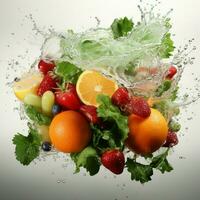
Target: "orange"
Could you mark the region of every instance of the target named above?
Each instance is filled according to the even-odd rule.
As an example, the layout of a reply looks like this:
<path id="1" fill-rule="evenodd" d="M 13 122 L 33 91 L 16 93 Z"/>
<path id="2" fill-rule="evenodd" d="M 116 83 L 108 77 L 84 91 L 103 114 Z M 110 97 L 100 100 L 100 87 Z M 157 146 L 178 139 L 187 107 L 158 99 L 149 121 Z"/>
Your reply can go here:
<path id="1" fill-rule="evenodd" d="M 164 117 L 158 110 L 154 109 L 151 108 L 151 115 L 147 118 L 144 119 L 139 117 L 135 115 L 130 115 L 128 120 L 129 130 L 130 131 L 127 141 L 126 139 L 126 144 L 129 149 L 137 153 L 142 155 L 146 155 L 152 153 L 160 148 L 166 140 L 168 131 L 168 126 L 166 121 Z"/>
<path id="2" fill-rule="evenodd" d="M 77 82 L 76 89 L 79 97 L 82 101 L 84 104 L 89 105 L 98 106 L 96 99 L 97 95 L 102 94 L 103 94 L 107 95 L 111 97 L 113 93 L 117 90 L 118 87 L 116 83 L 113 81 L 107 78 L 101 74 L 95 71 L 91 71 L 87 70 L 88 71 L 84 71 L 80 76 Z"/>
<path id="3" fill-rule="evenodd" d="M 74 111 L 65 111 L 55 116 L 52 121 L 49 128 L 49 135 L 52 143 L 57 150 L 66 153 L 74 153 L 82 151 L 88 144 L 90 141 L 91 137 L 91 133 L 89 124 L 85 118 L 79 113 Z"/>

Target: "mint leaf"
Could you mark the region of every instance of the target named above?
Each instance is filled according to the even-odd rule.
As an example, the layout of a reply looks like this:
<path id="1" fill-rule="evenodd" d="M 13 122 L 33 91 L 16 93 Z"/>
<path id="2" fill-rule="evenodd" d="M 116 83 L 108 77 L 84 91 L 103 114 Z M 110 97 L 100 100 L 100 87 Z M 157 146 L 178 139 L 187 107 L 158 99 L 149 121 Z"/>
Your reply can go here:
<path id="1" fill-rule="evenodd" d="M 97 109 L 98 116 L 104 121 L 106 121 L 113 125 L 112 128 L 114 129 L 116 137 L 120 138 L 121 148 L 124 144 L 125 139 L 128 137 L 129 128 L 128 130 L 128 119 L 126 116 L 122 115 L 118 107 L 114 106 L 111 101 L 110 97 L 109 97 L 105 95 L 98 95 L 97 97 L 97 101 L 99 105 L 99 106 Z M 111 132 L 113 132 L 112 130 Z"/>
<path id="2" fill-rule="evenodd" d="M 38 109 L 33 106 L 29 105 L 25 105 L 24 108 L 25 108 L 25 112 L 30 119 L 37 124 L 42 125 L 49 125 L 51 122 L 51 118 L 38 111 Z"/>
<path id="3" fill-rule="evenodd" d="M 151 176 L 153 175 L 153 170 L 151 166 L 149 165 L 144 165 L 136 162 L 135 160 L 128 158 L 126 164 L 126 166 L 128 170 L 131 174 L 131 180 L 141 181 L 139 182 L 144 183 L 145 183 L 151 180 Z"/>
<path id="4" fill-rule="evenodd" d="M 163 93 L 167 91 L 171 88 L 172 82 L 171 80 L 165 80 L 157 89 L 155 93 L 155 96 L 160 97 L 164 94 Z"/>
<path id="5" fill-rule="evenodd" d="M 39 152 L 41 143 L 41 139 L 36 130 L 30 128 L 28 136 L 23 136 L 23 135 L 19 133 L 14 136 L 13 140 L 13 144 L 15 144 L 16 145 L 15 150 L 16 158 L 21 164 L 25 165 L 29 165 L 35 158 L 39 156 Z"/>
<path id="6" fill-rule="evenodd" d="M 82 72 L 82 70 L 74 65 L 68 62 L 63 62 L 65 61 L 58 63 L 56 65 L 56 69 L 55 71 L 56 75 L 60 77 L 64 83 L 63 84 L 67 83 L 68 82 L 74 83 L 74 84 L 76 83 L 78 78 Z"/>
<path id="7" fill-rule="evenodd" d="M 123 17 L 125 18 L 115 19 L 113 22 L 111 26 L 111 27 L 113 34 L 113 35 L 115 39 L 123 36 L 126 36 L 128 32 L 129 32 L 133 29 L 133 25 L 134 25 L 131 19 L 128 19 L 127 17 Z"/>
<path id="8" fill-rule="evenodd" d="M 167 158 L 168 154 L 169 148 L 166 152 L 153 158 L 151 164 L 150 163 L 151 167 L 155 168 L 159 170 L 163 173 L 172 171 L 173 169 L 173 168 L 169 163 L 167 160 Z"/>
<path id="9" fill-rule="evenodd" d="M 82 151 L 79 153 L 72 153 L 71 156 L 72 160 L 75 162 L 76 166 L 75 174 L 76 172 L 77 174 L 80 170 L 80 167 L 84 167 L 90 174 L 92 176 L 98 173 L 99 169 L 100 169 L 100 165 L 99 158 L 95 149 L 89 146 L 90 147 L 87 147 Z"/>

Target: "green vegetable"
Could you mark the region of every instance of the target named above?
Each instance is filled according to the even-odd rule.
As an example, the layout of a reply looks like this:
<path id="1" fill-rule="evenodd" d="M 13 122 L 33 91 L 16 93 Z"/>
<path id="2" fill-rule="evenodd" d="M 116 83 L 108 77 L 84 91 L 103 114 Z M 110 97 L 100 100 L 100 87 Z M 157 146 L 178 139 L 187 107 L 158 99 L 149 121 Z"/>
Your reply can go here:
<path id="1" fill-rule="evenodd" d="M 98 173 L 98 172 L 100 168 L 100 163 L 98 155 L 95 149 L 89 146 L 90 147 L 87 147 L 82 151 L 79 153 L 72 153 L 71 156 L 72 160 L 75 162 L 76 166 L 75 174 L 76 172 L 77 174 L 80 170 L 80 167 L 84 167 L 90 174 L 92 176 Z"/>
<path id="2" fill-rule="evenodd" d="M 167 91 L 171 88 L 172 82 L 171 80 L 165 80 L 157 89 L 155 93 L 155 96 L 160 97 L 164 94 L 163 93 Z"/>
<path id="3" fill-rule="evenodd" d="M 180 131 L 181 127 L 181 125 L 177 122 L 173 120 L 171 120 L 169 124 L 169 129 L 174 132 L 176 132 Z"/>
<path id="4" fill-rule="evenodd" d="M 133 29 L 133 25 L 134 25 L 131 19 L 128 19 L 127 17 L 123 17 L 125 18 L 115 19 L 114 21 L 111 26 L 111 27 L 113 34 L 113 35 L 115 39 L 123 36 L 126 36 L 128 32 L 129 32 Z"/>
<path id="5" fill-rule="evenodd" d="M 149 165 L 145 165 L 138 163 L 133 159 L 128 158 L 126 164 L 126 166 L 128 170 L 131 174 L 131 180 L 141 181 L 139 182 L 144 183 L 145 183 L 151 180 L 151 176 L 153 175 L 153 170 L 151 166 Z"/>
<path id="6" fill-rule="evenodd" d="M 31 128 L 30 128 L 28 136 L 23 136 L 23 135 L 19 133 L 14 136 L 13 140 L 13 144 L 15 144 L 16 145 L 15 150 L 16 158 L 21 164 L 25 165 L 29 165 L 35 158 L 39 156 L 40 147 L 41 143 L 41 138 L 38 134 L 37 131 Z"/>
<path id="7" fill-rule="evenodd" d="M 128 136 L 129 129 L 128 128 L 128 119 L 126 116 L 122 115 L 120 111 L 117 107 L 112 104 L 111 100 L 108 96 L 104 95 L 98 95 L 97 97 L 97 101 L 99 105 L 99 106 L 97 109 L 98 116 L 102 118 L 103 121 L 106 121 L 113 125 L 112 128 L 114 130 L 110 131 L 114 133 L 112 134 L 116 134 L 115 138 L 116 137 L 120 139 L 120 144 L 118 145 L 122 147 L 124 146 L 124 142 L 125 140 Z"/>
<path id="8" fill-rule="evenodd" d="M 70 82 L 75 84 L 76 83 L 78 78 L 82 72 L 83 71 L 74 65 L 68 62 L 63 62 L 65 61 L 58 63 L 56 64 L 56 68 L 55 72 L 57 76 L 58 75 L 62 80 L 64 86 L 66 84 L 64 83 Z"/>
<path id="9" fill-rule="evenodd" d="M 25 111 L 28 117 L 34 122 L 39 125 L 49 125 L 51 122 L 51 118 L 38 111 L 38 109 L 33 106 L 29 105 L 25 105 L 25 107 L 24 105 Z"/>
<path id="10" fill-rule="evenodd" d="M 167 159 L 169 148 L 167 151 L 160 155 L 153 158 L 151 164 L 150 163 L 151 167 L 155 168 L 159 170 L 163 173 L 172 171 L 173 169 L 173 168 L 169 163 Z"/>

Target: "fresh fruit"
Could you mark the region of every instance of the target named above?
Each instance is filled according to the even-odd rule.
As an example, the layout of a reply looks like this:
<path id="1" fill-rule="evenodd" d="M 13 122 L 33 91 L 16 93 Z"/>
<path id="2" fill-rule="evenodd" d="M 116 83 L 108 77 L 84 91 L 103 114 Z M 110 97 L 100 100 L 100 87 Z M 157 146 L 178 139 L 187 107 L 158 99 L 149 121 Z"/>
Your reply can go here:
<path id="1" fill-rule="evenodd" d="M 47 142 L 43 142 L 42 145 L 42 149 L 47 152 L 50 151 L 51 151 L 51 143 Z"/>
<path id="2" fill-rule="evenodd" d="M 53 119 L 50 125 L 49 133 L 52 143 L 57 150 L 66 153 L 76 153 L 81 151 L 87 146 L 90 141 L 91 137 L 91 133 L 89 124 L 85 118 L 79 113 L 75 111 L 65 111 L 56 115 Z"/>
<path id="3" fill-rule="evenodd" d="M 44 60 L 40 60 L 40 62 L 38 64 L 38 68 L 40 71 L 41 72 L 45 75 L 50 71 L 52 71 L 54 69 L 55 65 L 55 63 L 51 61 Z"/>
<path id="4" fill-rule="evenodd" d="M 116 83 L 113 81 L 107 78 L 99 73 L 95 71 L 91 71 L 87 70 L 89 71 L 84 71 L 79 77 L 76 87 L 78 95 L 81 100 L 84 104 L 89 105 L 98 106 L 96 99 L 97 95 L 102 94 L 103 94 L 107 95 L 111 97 L 118 87 Z"/>
<path id="5" fill-rule="evenodd" d="M 100 119 L 97 115 L 97 108 L 94 106 L 85 105 L 81 105 L 80 110 L 80 111 L 88 120 L 90 122 L 93 124 L 98 124 L 100 121 Z"/>
<path id="6" fill-rule="evenodd" d="M 164 143 L 163 147 L 172 147 L 177 145 L 179 141 L 178 140 L 177 134 L 174 132 L 169 131 L 167 137 L 165 144 Z"/>
<path id="7" fill-rule="evenodd" d="M 19 100 L 23 101 L 25 96 L 28 94 L 36 94 L 37 92 L 37 90 L 43 77 L 42 74 L 38 73 L 34 73 L 36 74 L 27 74 L 23 76 L 25 77 L 16 82 L 14 82 L 13 88 L 15 95 Z"/>
<path id="8" fill-rule="evenodd" d="M 46 91 L 50 91 L 54 90 L 57 86 L 57 80 L 52 77 L 54 76 L 50 73 L 47 73 L 44 77 L 38 88 L 37 93 L 38 96 L 42 96 Z"/>
<path id="9" fill-rule="evenodd" d="M 42 112 L 47 115 L 50 116 L 51 116 L 52 112 L 52 108 L 55 102 L 55 96 L 53 92 L 51 91 L 46 91 L 42 96 Z"/>
<path id="10" fill-rule="evenodd" d="M 171 66 L 168 70 L 168 72 L 166 78 L 168 79 L 172 79 L 175 75 L 177 72 L 177 68 L 173 66 Z"/>
<path id="11" fill-rule="evenodd" d="M 124 108 L 130 101 L 131 98 L 130 97 L 127 89 L 123 87 L 119 88 L 114 92 L 114 94 L 112 96 L 112 103 L 120 108 Z"/>
<path id="12" fill-rule="evenodd" d="M 81 106 L 81 102 L 77 94 L 75 85 L 71 84 L 67 84 L 66 89 L 65 91 L 60 90 L 60 89 L 56 91 L 56 103 L 65 108 L 72 110 L 79 110 L 80 106 Z"/>
<path id="13" fill-rule="evenodd" d="M 160 148 L 164 143 L 167 137 L 168 130 L 168 126 L 166 121 L 164 117 L 158 110 L 154 109 L 151 108 L 151 113 L 149 117 L 144 119 L 133 114 L 129 116 L 128 123 L 130 132 L 129 133 L 128 139 L 126 140 L 126 144 L 130 150 L 132 150 L 137 153 L 143 155 L 147 155 L 152 153 Z"/>
<path id="14" fill-rule="evenodd" d="M 125 160 L 123 152 L 122 152 L 118 150 L 111 150 L 104 152 L 102 156 L 101 157 L 101 161 L 104 166 L 115 174 L 121 174 L 123 171 L 125 164 Z"/>
<path id="15" fill-rule="evenodd" d="M 52 113 L 54 116 L 61 112 L 62 109 L 60 105 L 56 104 L 54 104 L 52 108 Z"/>
<path id="16" fill-rule="evenodd" d="M 45 142 L 43 141 L 51 142 L 51 140 L 49 134 L 49 126 L 43 125 L 37 125 L 37 131 L 40 136 L 41 134 L 42 141 Z"/>
<path id="17" fill-rule="evenodd" d="M 151 113 L 151 110 L 149 105 L 147 101 L 140 97 L 132 97 L 130 101 L 126 106 L 125 108 L 125 112 L 129 114 L 134 114 L 140 117 L 145 118 L 149 117 Z"/>
<path id="18" fill-rule="evenodd" d="M 34 94 L 28 93 L 30 94 L 27 94 L 24 98 L 24 103 L 28 105 L 31 105 L 35 107 L 41 108 L 41 97 L 38 96 Z"/>

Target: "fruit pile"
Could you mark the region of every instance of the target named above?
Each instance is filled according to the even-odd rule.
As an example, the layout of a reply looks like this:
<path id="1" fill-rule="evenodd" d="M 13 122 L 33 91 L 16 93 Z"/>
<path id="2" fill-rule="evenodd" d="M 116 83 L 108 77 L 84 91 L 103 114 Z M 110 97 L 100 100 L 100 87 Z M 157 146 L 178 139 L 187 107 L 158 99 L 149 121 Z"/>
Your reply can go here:
<path id="1" fill-rule="evenodd" d="M 126 167 L 131 174 L 131 179 L 144 183 L 150 180 L 153 173 L 153 169 L 159 169 L 162 173 L 173 170 L 167 160 L 168 150 L 179 142 L 176 133 L 180 129 L 179 125 L 171 119 L 167 119 L 164 112 L 162 102 L 155 99 L 132 95 L 127 88 L 119 85 L 96 71 L 88 70 L 83 71 L 74 65 L 68 62 L 60 62 L 44 60 L 40 60 L 38 64 L 38 71 L 31 72 L 27 74 L 15 83 L 13 88 L 16 96 L 24 105 L 24 110 L 29 120 L 29 133 L 27 137 L 20 134 L 14 135 L 13 142 L 16 146 L 16 158 L 24 165 L 29 165 L 34 159 L 38 157 L 41 151 L 49 152 L 53 149 L 59 152 L 69 153 L 76 166 L 76 172 L 79 172 L 81 167 L 85 168 L 91 175 L 95 175 L 99 171 L 101 164 L 115 174 L 121 174 Z M 172 81 L 176 73 L 176 68 L 171 66 L 162 82 Z M 146 164 L 137 163 L 136 159 L 138 156 L 143 157 L 150 163 Z M 155 91 L 155 93 L 164 93 L 166 88 L 161 85 Z M 128 149 L 134 153 L 125 160 L 125 153 Z M 164 149 L 164 153 L 157 155 L 152 154 L 161 148 Z"/>

